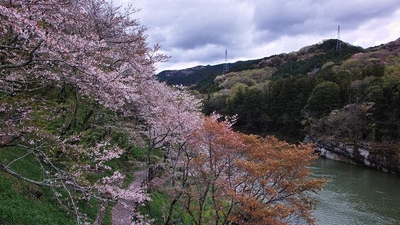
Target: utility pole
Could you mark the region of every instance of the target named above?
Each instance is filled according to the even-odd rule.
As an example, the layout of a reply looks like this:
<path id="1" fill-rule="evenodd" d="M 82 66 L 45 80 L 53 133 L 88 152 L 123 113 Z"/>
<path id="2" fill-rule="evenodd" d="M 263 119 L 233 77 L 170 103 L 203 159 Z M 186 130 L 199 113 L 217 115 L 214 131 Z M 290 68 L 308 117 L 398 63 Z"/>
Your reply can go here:
<path id="1" fill-rule="evenodd" d="M 337 42 L 336 49 L 337 51 L 341 49 L 341 45 L 340 34 L 340 25 L 338 25 Z"/>
<path id="2" fill-rule="evenodd" d="M 229 71 L 229 66 L 227 62 L 227 50 L 225 50 L 225 62 L 223 66 L 223 72 L 222 70 L 223 74 L 223 75 Z"/>

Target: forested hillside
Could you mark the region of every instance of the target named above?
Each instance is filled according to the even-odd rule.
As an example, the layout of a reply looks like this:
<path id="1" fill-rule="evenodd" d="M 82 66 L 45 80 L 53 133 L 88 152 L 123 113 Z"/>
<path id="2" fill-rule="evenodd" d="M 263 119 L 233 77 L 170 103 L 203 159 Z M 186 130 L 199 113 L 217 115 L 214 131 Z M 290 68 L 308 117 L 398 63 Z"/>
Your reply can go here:
<path id="1" fill-rule="evenodd" d="M 274 138 L 243 134 L 232 129 L 234 119 L 215 114 L 206 116 L 201 113 L 201 100 L 196 98 L 184 87 L 174 87 L 158 81 L 154 75 L 155 63 L 165 60 L 165 56 L 158 53 L 158 46 L 148 47 L 146 29 L 134 18 L 135 8 L 119 8 L 104 0 L 16 0 L 10 1 L 0 0 L 0 224 L 116 224 L 288 224 L 292 221 L 302 221 L 313 224 L 313 211 L 316 205 L 314 193 L 320 191 L 325 180 L 310 178 L 309 166 L 315 158 L 311 145 L 292 145 Z M 207 108 L 215 98 L 211 92 Z M 251 88 L 247 87 L 241 91 L 246 94 Z M 137 174 L 146 175 L 138 179 Z"/>
<path id="2" fill-rule="evenodd" d="M 238 119 L 235 128 L 244 132 L 260 134 L 275 134 L 285 139 L 295 141 L 302 140 L 305 135 L 321 136 L 356 141 L 364 141 L 380 143 L 394 143 L 400 140 L 400 46 L 400 39 L 386 44 L 365 49 L 342 42 L 341 48 L 337 50 L 337 39 L 330 39 L 317 44 L 305 47 L 296 52 L 271 56 L 257 61 L 253 61 L 252 68 L 215 76 L 214 82 L 201 89 L 200 93 L 204 99 L 204 113 L 209 114 L 215 111 L 224 115 L 237 115 Z"/>
<path id="3" fill-rule="evenodd" d="M 223 70 L 224 64 L 218 64 L 220 65 L 215 65 L 199 66 L 182 70 L 168 70 L 160 72 L 157 76 L 160 81 L 164 81 L 168 84 L 173 85 L 181 85 L 190 86 L 195 85 L 194 89 L 202 91 L 211 87 L 216 76 L 220 75 Z M 255 65 L 261 61 L 261 58 L 256 60 L 240 61 L 230 64 L 229 65 L 229 71 L 238 71 L 255 68 Z"/>

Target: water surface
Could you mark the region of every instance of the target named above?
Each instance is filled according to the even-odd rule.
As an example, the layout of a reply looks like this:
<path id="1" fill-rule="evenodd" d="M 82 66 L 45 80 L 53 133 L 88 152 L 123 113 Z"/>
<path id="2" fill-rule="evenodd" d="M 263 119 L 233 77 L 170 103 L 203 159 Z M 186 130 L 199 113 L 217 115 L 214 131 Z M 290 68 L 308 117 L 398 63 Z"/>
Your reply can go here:
<path id="1" fill-rule="evenodd" d="M 315 214 L 317 221 L 316 225 L 400 225 L 400 176 L 388 174 L 361 166 L 348 164 L 341 162 L 324 159 L 318 159 L 311 168 L 315 177 L 328 179 L 331 181 L 325 185 L 323 189 L 317 197 L 320 202 L 317 207 Z"/>

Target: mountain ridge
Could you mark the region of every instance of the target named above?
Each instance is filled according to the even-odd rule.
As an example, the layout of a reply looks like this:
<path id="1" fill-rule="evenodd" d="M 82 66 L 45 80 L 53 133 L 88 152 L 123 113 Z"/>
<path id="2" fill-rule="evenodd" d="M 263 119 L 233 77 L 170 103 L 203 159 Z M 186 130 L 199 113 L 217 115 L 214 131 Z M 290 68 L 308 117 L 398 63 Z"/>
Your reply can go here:
<path id="1" fill-rule="evenodd" d="M 375 46 L 364 48 L 341 41 L 340 57 L 336 57 L 333 53 L 336 51 L 337 39 L 325 39 L 318 43 L 302 47 L 297 51 L 286 53 L 275 54 L 261 58 L 237 61 L 232 63 L 228 63 L 229 67 L 229 72 L 235 72 L 250 69 L 262 68 L 267 66 L 281 68 L 276 72 L 275 76 L 284 76 L 289 75 L 292 69 L 289 64 L 284 68 L 282 68 L 282 64 L 286 64 L 300 60 L 308 60 L 312 57 L 319 58 L 319 64 L 335 57 L 339 60 L 342 60 L 351 56 L 357 53 L 376 51 L 383 49 L 393 50 L 396 49 L 400 49 L 400 37 L 396 40 Z M 219 64 L 209 65 L 200 65 L 188 68 L 176 70 L 166 70 L 162 71 L 156 75 L 158 79 L 172 85 L 178 85 L 191 86 L 195 89 L 204 91 L 207 87 L 211 85 L 214 80 L 218 75 L 222 75 L 224 63 Z M 320 57 L 324 53 L 330 53 L 332 57 L 328 58 Z M 306 64 L 304 68 L 298 68 L 303 72 L 310 72 Z"/>

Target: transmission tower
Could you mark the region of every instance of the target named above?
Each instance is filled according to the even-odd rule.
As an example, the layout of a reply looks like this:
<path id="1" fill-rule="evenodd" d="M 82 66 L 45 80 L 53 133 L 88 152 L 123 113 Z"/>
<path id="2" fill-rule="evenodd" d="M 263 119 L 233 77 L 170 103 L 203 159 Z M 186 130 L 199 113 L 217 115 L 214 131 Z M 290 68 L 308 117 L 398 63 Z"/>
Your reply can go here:
<path id="1" fill-rule="evenodd" d="M 341 45 L 340 34 L 340 25 L 338 25 L 337 41 L 336 49 L 337 51 L 341 49 Z"/>
<path id="2" fill-rule="evenodd" d="M 227 50 L 225 50 L 225 62 L 223 66 L 223 74 L 227 73 L 229 70 L 229 66 L 227 62 Z"/>

